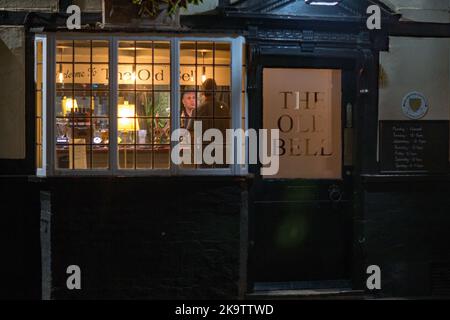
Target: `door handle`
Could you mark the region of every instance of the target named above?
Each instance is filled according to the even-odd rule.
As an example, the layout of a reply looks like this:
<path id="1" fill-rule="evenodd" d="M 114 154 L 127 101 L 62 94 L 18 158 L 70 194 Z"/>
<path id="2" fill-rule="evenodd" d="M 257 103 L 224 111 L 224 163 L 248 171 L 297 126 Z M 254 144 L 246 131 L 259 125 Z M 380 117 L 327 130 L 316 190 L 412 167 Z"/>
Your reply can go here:
<path id="1" fill-rule="evenodd" d="M 331 202 L 336 203 L 341 201 L 342 199 L 343 193 L 340 187 L 336 185 L 332 185 L 329 189 L 329 198 Z"/>

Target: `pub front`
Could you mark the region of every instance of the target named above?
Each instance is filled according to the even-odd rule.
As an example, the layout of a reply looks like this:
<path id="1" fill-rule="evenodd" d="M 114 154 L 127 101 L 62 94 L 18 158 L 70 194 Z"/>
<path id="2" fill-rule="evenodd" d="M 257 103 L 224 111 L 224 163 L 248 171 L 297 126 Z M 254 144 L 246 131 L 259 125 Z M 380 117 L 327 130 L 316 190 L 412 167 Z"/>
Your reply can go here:
<path id="1" fill-rule="evenodd" d="M 390 51 L 391 35 L 410 32 L 402 28 L 399 15 L 380 1 L 240 1 L 222 1 L 211 11 L 149 23 L 121 1 L 105 2 L 102 24 L 94 13 L 83 17 L 82 30 L 68 30 L 61 14 L 52 20 L 32 19 L 27 27 L 27 98 L 27 136 L 32 143 L 31 164 L 22 172 L 28 176 L 21 184 L 36 200 L 29 210 L 39 217 L 42 299 L 160 299 L 253 298 L 354 297 L 446 295 L 449 291 L 450 258 L 447 232 L 449 224 L 449 125 L 448 118 L 424 120 L 418 114 L 428 106 L 418 91 L 406 97 L 401 108 L 408 108 L 411 118 L 391 119 L 380 117 L 380 93 L 385 87 L 382 55 Z M 276 151 L 280 158 L 277 173 L 262 175 L 265 164 L 246 161 L 230 163 L 175 163 L 172 155 L 179 141 L 172 139 L 175 131 L 189 127 L 191 117 L 215 129 L 279 129 Z M 253 148 L 249 138 L 237 143 L 220 143 L 220 150 L 231 151 L 235 158 Z M 69 290 L 67 284 L 69 266 L 78 266 L 82 275 L 82 290 Z M 375 3 L 380 9 L 382 29 L 369 31 L 367 8 Z M 373 265 L 380 269 L 382 286 L 373 290 L 366 283 Z M 200 116 L 203 103 L 210 100 L 211 112 Z"/>

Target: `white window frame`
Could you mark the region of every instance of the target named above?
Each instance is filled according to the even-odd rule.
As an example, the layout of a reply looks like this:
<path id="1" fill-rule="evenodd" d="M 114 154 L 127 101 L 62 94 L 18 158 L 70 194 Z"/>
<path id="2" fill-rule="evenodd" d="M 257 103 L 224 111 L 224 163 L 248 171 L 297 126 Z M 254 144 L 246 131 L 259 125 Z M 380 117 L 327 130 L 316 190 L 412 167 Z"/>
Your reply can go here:
<path id="1" fill-rule="evenodd" d="M 232 37 L 219 36 L 197 37 L 189 35 L 166 35 L 162 36 L 144 35 L 130 35 L 59 33 L 49 33 L 44 35 L 36 35 L 35 40 L 44 40 L 43 68 L 45 71 L 43 75 L 43 88 L 46 92 L 42 107 L 43 145 L 43 163 L 47 170 L 38 169 L 36 174 L 44 176 L 162 176 L 240 176 L 248 174 L 248 165 L 236 164 L 238 150 L 241 146 L 234 144 L 235 163 L 227 168 L 209 168 L 186 169 L 176 165 L 170 160 L 170 169 L 122 169 L 118 167 L 117 118 L 117 111 L 118 89 L 118 41 L 169 41 L 171 49 L 171 132 L 180 127 L 180 80 L 179 76 L 180 64 L 180 41 L 197 41 L 226 42 L 231 44 L 231 95 L 232 117 L 232 129 L 241 129 L 246 130 L 248 126 L 247 109 L 247 97 L 245 97 L 245 114 L 242 114 L 242 92 L 246 90 L 242 86 L 243 59 L 242 55 L 245 39 L 240 36 Z M 55 77 L 56 59 L 56 43 L 60 40 L 109 40 L 109 46 L 109 112 L 109 130 L 110 134 L 109 155 L 109 169 L 59 169 L 55 168 L 56 160 L 56 145 L 54 137 L 56 122 L 54 106 L 56 99 L 56 81 Z M 242 120 L 245 116 L 245 128 L 242 128 Z M 172 141 L 170 151 L 177 143 Z"/>
<path id="2" fill-rule="evenodd" d="M 34 51 L 35 55 L 34 64 L 36 67 L 38 58 L 38 42 L 42 42 L 42 70 L 41 105 L 41 125 L 42 135 L 41 139 L 42 147 L 42 166 L 36 168 L 36 175 L 42 177 L 47 175 L 48 165 L 47 158 L 48 160 L 47 149 L 47 109 L 46 105 L 47 97 L 47 56 L 47 38 L 44 36 L 35 36 Z M 35 84 L 37 81 L 37 69 L 35 66 L 34 74 Z"/>

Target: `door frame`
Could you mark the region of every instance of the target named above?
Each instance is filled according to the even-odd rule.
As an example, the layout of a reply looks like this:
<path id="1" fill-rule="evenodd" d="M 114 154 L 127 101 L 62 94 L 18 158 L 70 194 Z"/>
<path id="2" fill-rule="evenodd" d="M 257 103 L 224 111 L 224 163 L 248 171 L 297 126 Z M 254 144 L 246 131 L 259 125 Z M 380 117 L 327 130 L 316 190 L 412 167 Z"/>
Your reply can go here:
<path id="1" fill-rule="evenodd" d="M 250 128 L 259 129 L 263 127 L 263 68 L 307 68 L 342 69 L 342 102 L 345 98 L 344 88 L 350 80 L 352 89 L 353 111 L 352 117 L 353 121 L 352 154 L 352 170 L 353 186 L 357 191 L 361 176 L 364 171 L 376 170 L 376 163 L 371 162 L 375 158 L 371 157 L 376 149 L 372 148 L 368 149 L 367 144 L 361 143 L 370 137 L 370 141 L 376 141 L 378 113 L 374 105 L 377 101 L 378 83 L 377 84 L 378 64 L 372 51 L 368 49 L 358 48 L 318 48 L 313 52 L 303 52 L 298 46 L 289 48 L 272 45 L 264 45 L 259 42 L 249 42 L 248 53 L 248 98 L 250 109 L 248 123 Z M 362 197 L 358 192 L 354 192 L 352 216 L 352 228 L 353 232 L 351 254 L 350 282 L 353 289 L 363 289 L 363 279 L 364 249 L 360 242 L 363 238 L 362 217 L 362 212 L 359 204 Z M 255 282 L 252 276 L 252 239 L 254 239 L 254 225 L 255 211 L 253 203 L 255 188 L 250 186 L 248 206 L 247 277 L 247 291 L 252 291 Z M 260 165 L 249 166 L 249 171 L 254 177 L 253 186 L 261 180 Z M 345 106 L 342 105 L 342 157 L 345 153 L 344 135 L 345 123 Z M 346 167 L 343 158 L 342 169 L 344 178 Z M 370 110 L 369 117 L 365 113 Z"/>

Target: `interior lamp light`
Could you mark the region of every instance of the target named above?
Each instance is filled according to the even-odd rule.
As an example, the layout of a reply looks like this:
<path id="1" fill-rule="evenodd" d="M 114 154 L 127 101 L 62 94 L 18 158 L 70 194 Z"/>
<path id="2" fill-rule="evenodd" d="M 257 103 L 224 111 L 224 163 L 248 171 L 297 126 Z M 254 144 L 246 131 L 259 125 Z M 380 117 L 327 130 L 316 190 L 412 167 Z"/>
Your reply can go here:
<path id="1" fill-rule="evenodd" d="M 75 109 L 79 109 L 78 108 L 77 100 L 70 97 L 68 99 L 65 95 L 62 100 L 62 103 L 64 115 L 65 116 L 69 113 L 73 112 Z"/>

